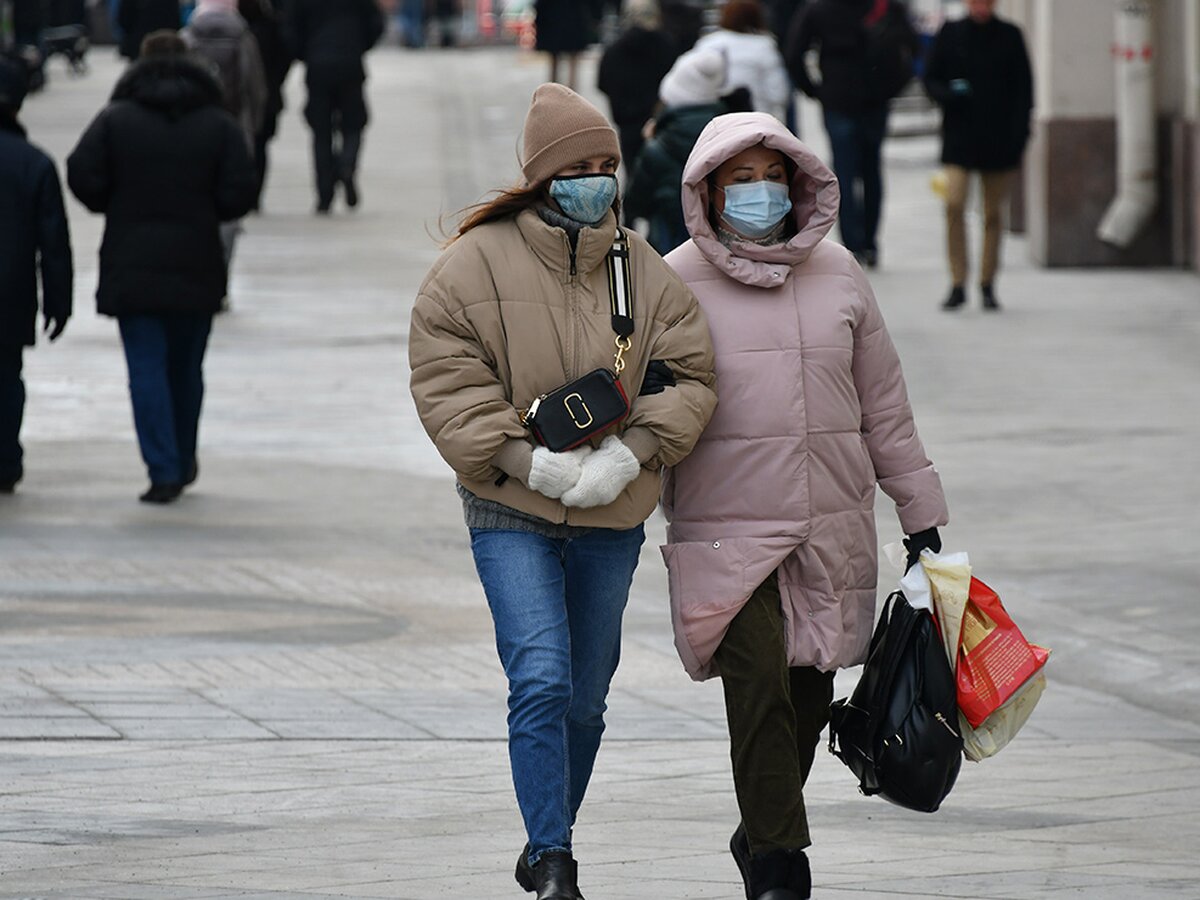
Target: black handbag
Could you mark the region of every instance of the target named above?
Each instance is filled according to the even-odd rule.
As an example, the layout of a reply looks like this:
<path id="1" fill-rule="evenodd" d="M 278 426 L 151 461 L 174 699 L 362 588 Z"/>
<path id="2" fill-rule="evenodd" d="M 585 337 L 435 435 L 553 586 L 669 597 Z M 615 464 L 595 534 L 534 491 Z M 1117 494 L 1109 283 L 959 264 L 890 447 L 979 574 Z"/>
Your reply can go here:
<path id="1" fill-rule="evenodd" d="M 634 331 L 632 312 L 632 289 L 629 271 L 629 243 L 623 231 L 619 228 L 607 259 L 611 313 L 616 349 L 613 370 L 599 368 L 536 398 L 521 416 L 537 442 L 558 453 L 580 445 L 624 418 L 630 410 L 629 400 L 618 379 L 625 366 L 623 355 L 632 346 L 631 337 Z"/>
<path id="2" fill-rule="evenodd" d="M 831 706 L 829 748 L 858 778 L 861 793 L 870 796 L 876 794 L 902 807 L 923 812 L 935 812 L 954 785 L 962 763 L 963 739 L 956 729 L 958 718 L 955 679 L 931 612 L 914 609 L 899 590 L 888 598 L 871 640 L 868 658 L 852 696 L 835 701 Z"/>

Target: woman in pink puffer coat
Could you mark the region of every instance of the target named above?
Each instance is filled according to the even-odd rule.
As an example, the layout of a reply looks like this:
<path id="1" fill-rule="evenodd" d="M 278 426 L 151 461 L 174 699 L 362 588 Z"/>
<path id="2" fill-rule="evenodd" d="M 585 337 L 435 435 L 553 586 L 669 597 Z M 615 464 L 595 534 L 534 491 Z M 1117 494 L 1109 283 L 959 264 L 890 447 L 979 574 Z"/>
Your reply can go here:
<path id="1" fill-rule="evenodd" d="M 742 820 L 730 843 L 751 900 L 793 900 L 810 896 L 811 880 L 804 850 L 810 843 L 802 792 L 821 732 L 827 722 L 835 669 L 863 662 L 873 626 L 877 572 L 874 503 L 877 485 L 894 500 L 910 551 L 941 548 L 937 530 L 949 517 L 940 481 L 918 438 L 899 361 L 868 281 L 848 250 L 824 239 L 838 217 L 839 193 L 834 173 L 775 119 L 759 112 L 718 116 L 699 136 L 683 174 L 683 207 L 691 239 L 666 259 L 695 293 L 710 323 L 716 355 L 718 409 L 691 455 L 667 474 L 662 502 L 670 525 L 665 548 L 677 649 L 691 677 L 700 680 L 720 674 L 726 697 L 735 783 Z"/>

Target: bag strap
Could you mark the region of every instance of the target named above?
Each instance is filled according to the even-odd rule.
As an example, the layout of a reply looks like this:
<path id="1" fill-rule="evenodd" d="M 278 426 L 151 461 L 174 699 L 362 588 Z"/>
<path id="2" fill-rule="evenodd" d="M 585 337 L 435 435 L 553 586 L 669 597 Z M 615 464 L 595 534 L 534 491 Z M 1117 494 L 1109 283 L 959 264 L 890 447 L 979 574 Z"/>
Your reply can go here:
<path id="1" fill-rule="evenodd" d="M 626 366 L 622 355 L 632 346 L 631 337 L 635 329 L 633 314 L 633 294 L 630 267 L 630 248 L 628 239 L 623 230 L 618 227 L 613 245 L 607 257 L 607 263 L 612 329 L 616 335 L 615 342 L 617 348 L 614 364 L 615 373 L 618 377 Z"/>

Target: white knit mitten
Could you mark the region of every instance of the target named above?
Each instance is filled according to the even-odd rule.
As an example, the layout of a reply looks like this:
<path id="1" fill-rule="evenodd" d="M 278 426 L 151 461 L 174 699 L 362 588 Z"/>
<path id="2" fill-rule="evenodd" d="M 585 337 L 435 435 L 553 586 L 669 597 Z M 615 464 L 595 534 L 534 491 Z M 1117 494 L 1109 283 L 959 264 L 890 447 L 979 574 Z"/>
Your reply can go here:
<path id="1" fill-rule="evenodd" d="M 604 439 L 599 449 L 584 461 L 581 475 L 576 484 L 562 495 L 561 500 L 565 506 L 583 508 L 604 506 L 613 502 L 620 494 L 640 473 L 641 465 L 631 450 L 614 434 Z"/>
<path id="2" fill-rule="evenodd" d="M 558 453 L 541 446 L 534 448 L 528 483 L 529 488 L 553 499 L 557 499 L 574 486 L 582 476 L 582 462 L 594 452 L 587 444 L 574 450 Z"/>

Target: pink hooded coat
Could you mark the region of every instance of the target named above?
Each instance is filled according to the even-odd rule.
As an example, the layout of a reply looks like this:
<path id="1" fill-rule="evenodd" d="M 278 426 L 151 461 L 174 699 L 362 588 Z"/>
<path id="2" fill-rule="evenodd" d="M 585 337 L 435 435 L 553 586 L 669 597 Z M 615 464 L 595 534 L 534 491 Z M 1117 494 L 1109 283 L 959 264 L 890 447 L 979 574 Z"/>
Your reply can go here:
<path id="1" fill-rule="evenodd" d="M 708 319 L 716 354 L 718 406 L 693 453 L 667 473 L 662 501 L 669 525 L 664 555 L 668 568 L 676 646 L 687 671 L 696 681 L 717 675 L 712 658 L 730 623 L 757 586 L 778 570 L 790 665 L 833 669 L 863 662 L 874 619 L 877 573 L 874 503 L 876 484 L 895 501 L 903 531 L 909 534 L 948 522 L 941 482 L 917 435 L 899 360 L 866 277 L 845 248 L 824 239 L 836 220 L 840 193 L 833 172 L 775 119 L 761 112 L 718 116 L 700 135 L 685 167 L 682 204 L 691 240 L 666 258 L 696 295 Z M 733 253 L 719 242 L 710 223 L 707 176 L 725 160 L 758 143 L 782 152 L 797 165 L 790 189 L 797 234 L 785 244 L 765 247 L 735 242 Z"/>

